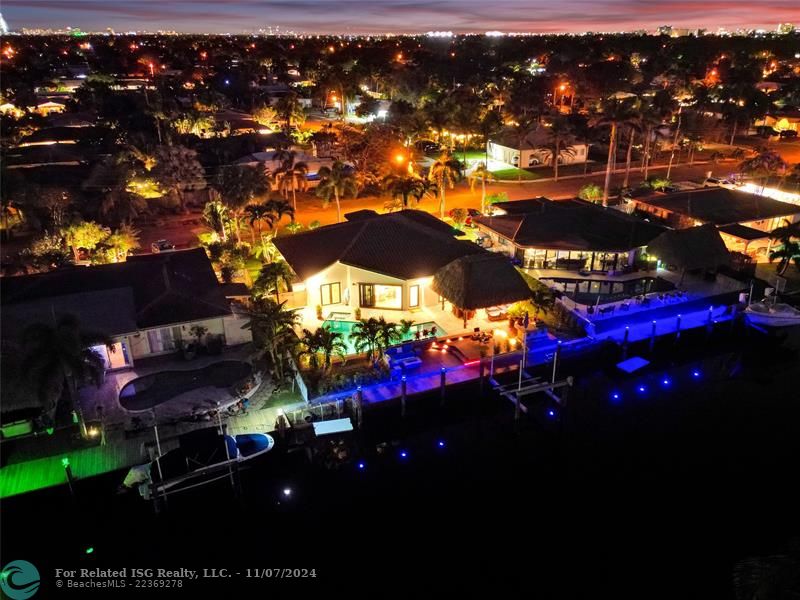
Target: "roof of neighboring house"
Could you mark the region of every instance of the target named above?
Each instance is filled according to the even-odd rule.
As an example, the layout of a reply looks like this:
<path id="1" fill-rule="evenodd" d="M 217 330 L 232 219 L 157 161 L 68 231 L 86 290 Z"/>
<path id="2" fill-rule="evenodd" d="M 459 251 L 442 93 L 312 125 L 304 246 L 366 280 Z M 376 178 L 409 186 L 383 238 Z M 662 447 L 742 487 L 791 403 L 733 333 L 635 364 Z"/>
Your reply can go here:
<path id="1" fill-rule="evenodd" d="M 116 335 L 134 332 L 138 330 L 135 318 L 135 308 L 131 287 L 91 291 L 40 298 L 24 302 L 2 305 L 2 334 L 5 339 L 18 338 L 29 325 L 36 323 L 49 323 L 54 325 L 63 317 L 69 315 L 76 316 L 83 326 L 110 335 Z"/>
<path id="2" fill-rule="evenodd" d="M 499 206 L 511 214 L 492 217 L 476 217 L 473 221 L 485 228 L 491 230 L 521 247 L 567 250 L 604 251 L 625 251 L 644 246 L 664 231 L 662 226 L 647 222 L 614 209 L 606 208 L 580 200 L 552 201 L 542 197 L 519 201 L 520 206 L 514 206 L 517 202 L 500 203 Z"/>
<path id="3" fill-rule="evenodd" d="M 542 206 L 547 203 L 552 201 L 546 197 L 541 196 L 533 198 L 513 201 L 498 202 L 491 204 L 492 208 L 499 210 L 507 214 L 512 215 L 524 214 L 541 210 Z"/>
<path id="4" fill-rule="evenodd" d="M 79 140 L 87 135 L 87 128 L 81 127 L 57 126 L 55 127 L 48 127 L 40 129 L 25 137 L 21 140 L 20 144 L 27 144 L 55 142 L 74 142 Z"/>
<path id="5" fill-rule="evenodd" d="M 9 168 L 46 165 L 78 165 L 82 162 L 87 160 L 86 152 L 77 145 L 69 144 L 54 144 L 52 145 L 36 145 L 10 149 L 6 154 L 6 164 Z"/>
<path id="6" fill-rule="evenodd" d="M 759 239 L 768 238 L 770 233 L 739 224 L 732 224 L 719 227 L 719 231 L 737 238 L 748 241 Z"/>
<path id="7" fill-rule="evenodd" d="M 104 324 L 108 329 L 103 333 L 112 334 L 230 315 L 230 305 L 203 248 L 181 251 L 133 256 L 123 263 L 64 269 L 42 274 L 0 278 L 0 290 L 4 314 L 9 306 L 24 304 L 50 303 L 69 306 L 77 294 L 89 294 L 96 304 L 87 308 L 85 312 L 89 325 Z M 121 298 L 127 294 L 132 298 L 132 303 L 127 303 Z M 114 301 L 109 300 L 110 295 L 115 297 Z"/>
<path id="8" fill-rule="evenodd" d="M 780 201 L 764 196 L 721 187 L 710 187 L 701 189 L 664 194 L 657 192 L 645 197 L 635 198 L 635 202 L 653 206 L 707 223 L 718 225 L 726 225 L 800 214 L 800 206 Z"/>
<path id="9" fill-rule="evenodd" d="M 441 267 L 459 257 L 484 251 L 473 243 L 454 239 L 455 230 L 430 214 L 415 210 L 405 210 L 395 213 L 377 214 L 288 236 L 274 238 L 275 245 L 301 280 L 308 278 L 337 262 L 402 279 L 409 279 L 431 276 Z"/>
<path id="10" fill-rule="evenodd" d="M 506 256 L 498 253 L 487 252 L 459 257 L 438 270 L 434 276 L 432 287 L 436 292 L 460 308 L 472 310 L 520 301 L 531 297 L 531 291 L 522 277 Z"/>
<path id="11" fill-rule="evenodd" d="M 712 269 L 729 264 L 730 260 L 729 252 L 716 227 L 710 224 L 700 226 L 666 231 L 647 246 L 648 254 L 655 256 L 664 263 L 688 269 L 694 269 L 701 268 Z"/>

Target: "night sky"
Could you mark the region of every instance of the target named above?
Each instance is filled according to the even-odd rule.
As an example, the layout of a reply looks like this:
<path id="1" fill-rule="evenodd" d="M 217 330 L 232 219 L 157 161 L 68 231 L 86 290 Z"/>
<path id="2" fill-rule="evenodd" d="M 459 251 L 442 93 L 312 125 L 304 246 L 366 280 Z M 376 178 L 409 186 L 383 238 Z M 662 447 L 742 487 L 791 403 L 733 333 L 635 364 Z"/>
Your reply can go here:
<path id="1" fill-rule="evenodd" d="M 713 31 L 722 26 L 732 29 L 751 26 L 772 29 L 780 22 L 800 23 L 800 2 L 795 0 L 433 0 L 102 0 L 3 0 L 2 13 L 11 28 L 34 27 L 77 27 L 87 30 L 101 30 L 112 26 L 116 31 L 172 29 L 188 32 L 243 32 L 274 26 L 304 32 L 357 33 L 372 32 L 424 32 L 430 30 L 474 31 L 481 32 L 488 30 L 548 32 L 612 31 L 654 28 L 663 24 L 685 27 L 704 27 Z"/>

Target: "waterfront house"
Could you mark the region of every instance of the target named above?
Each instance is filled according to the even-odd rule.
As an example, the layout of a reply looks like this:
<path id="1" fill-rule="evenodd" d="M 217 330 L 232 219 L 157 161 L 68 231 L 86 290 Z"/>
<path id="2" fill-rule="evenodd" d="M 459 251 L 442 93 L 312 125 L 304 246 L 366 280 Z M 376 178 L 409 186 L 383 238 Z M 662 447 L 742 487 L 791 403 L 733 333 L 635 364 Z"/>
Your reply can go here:
<path id="1" fill-rule="evenodd" d="M 663 226 L 645 221 L 611 208 L 606 208 L 581 200 L 553 201 L 543 197 L 524 200 L 495 203 L 493 216 L 478 217 L 473 220 L 479 231 L 479 240 L 485 247 L 512 257 L 533 276 L 546 284 L 582 302 L 608 301 L 657 290 L 659 283 L 656 276 L 655 264 L 647 259 L 645 247 L 665 230 Z"/>
<path id="2" fill-rule="evenodd" d="M 131 368 L 137 359 L 174 353 L 182 343 L 193 340 L 191 329 L 196 325 L 204 327 L 210 336 L 229 346 L 252 341 L 250 331 L 241 327 L 248 321 L 245 316 L 236 313 L 217 278 L 204 249 L 198 248 L 190 250 L 133 256 L 124 262 L 97 266 L 68 268 L 41 274 L 0 278 L 0 292 L 2 296 L 2 337 L 4 344 L 17 342 L 27 326 L 37 323 L 56 324 L 65 314 L 77 317 L 84 328 L 104 334 L 113 340 L 111 347 L 101 346 L 94 348 L 104 359 L 107 369 Z"/>
<path id="3" fill-rule="evenodd" d="M 746 254 L 757 259 L 765 260 L 771 244 L 769 233 L 786 222 L 796 222 L 800 217 L 800 206 L 757 194 L 721 187 L 713 187 L 669 193 L 653 192 L 631 198 L 634 213 L 676 229 L 681 229 L 710 223 L 717 227 L 729 250 Z"/>
<path id="4" fill-rule="evenodd" d="M 281 295 L 291 307 L 306 307 L 326 319 L 355 320 L 356 310 L 366 316 L 383 316 L 392 321 L 408 319 L 446 325 L 449 334 L 463 327 L 464 309 L 468 310 L 466 318 L 473 318 L 475 308 L 486 308 L 471 301 L 465 304 L 464 286 L 453 280 L 459 276 L 470 279 L 465 285 L 491 285 L 491 280 L 474 281 L 475 268 L 490 268 L 498 279 L 510 284 L 511 295 L 504 293 L 498 296 L 498 302 L 511 302 L 528 296 L 527 288 L 520 294 L 524 281 L 509 260 L 493 261 L 489 264 L 462 261 L 469 257 L 490 255 L 487 251 L 469 241 L 457 239 L 458 231 L 430 214 L 415 209 L 386 214 L 363 210 L 345 215 L 348 221 L 293 235 L 276 237 L 274 243 L 297 277 L 291 293 Z M 433 277 L 449 268 L 445 279 L 449 284 L 437 292 Z"/>

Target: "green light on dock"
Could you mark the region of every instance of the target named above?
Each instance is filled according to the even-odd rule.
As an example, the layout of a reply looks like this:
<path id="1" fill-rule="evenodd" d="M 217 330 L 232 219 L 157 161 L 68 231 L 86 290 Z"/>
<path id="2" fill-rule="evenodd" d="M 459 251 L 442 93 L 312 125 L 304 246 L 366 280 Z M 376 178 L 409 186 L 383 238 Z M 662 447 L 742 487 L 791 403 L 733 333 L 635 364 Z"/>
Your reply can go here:
<path id="1" fill-rule="evenodd" d="M 70 461 L 68 457 L 63 457 L 61 460 L 62 467 L 65 469 L 69 467 L 70 465 Z"/>
<path id="2" fill-rule="evenodd" d="M 94 548 L 90 546 L 86 548 L 85 552 L 88 556 L 88 554 L 92 554 L 94 552 Z"/>

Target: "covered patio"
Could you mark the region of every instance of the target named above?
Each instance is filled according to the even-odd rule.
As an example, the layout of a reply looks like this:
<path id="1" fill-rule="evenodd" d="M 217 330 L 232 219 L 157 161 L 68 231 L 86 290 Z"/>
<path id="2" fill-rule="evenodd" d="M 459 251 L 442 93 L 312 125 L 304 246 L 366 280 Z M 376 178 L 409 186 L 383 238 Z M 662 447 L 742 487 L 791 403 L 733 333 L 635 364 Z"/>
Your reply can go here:
<path id="1" fill-rule="evenodd" d="M 521 275 L 504 255 L 493 253 L 483 253 L 460 257 L 442 267 L 434 276 L 432 288 L 444 300 L 449 301 L 454 308 L 455 315 L 462 319 L 463 329 L 467 329 L 467 322 L 475 317 L 477 310 L 515 303 L 532 297 L 531 291 Z"/>

